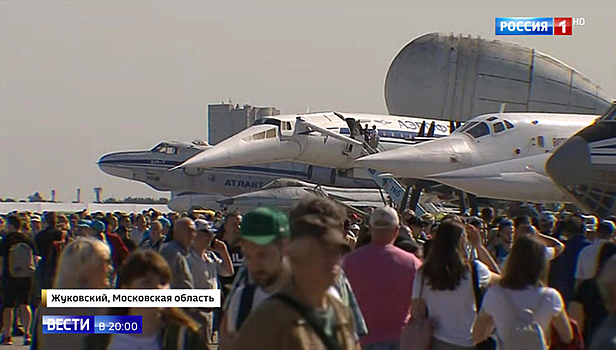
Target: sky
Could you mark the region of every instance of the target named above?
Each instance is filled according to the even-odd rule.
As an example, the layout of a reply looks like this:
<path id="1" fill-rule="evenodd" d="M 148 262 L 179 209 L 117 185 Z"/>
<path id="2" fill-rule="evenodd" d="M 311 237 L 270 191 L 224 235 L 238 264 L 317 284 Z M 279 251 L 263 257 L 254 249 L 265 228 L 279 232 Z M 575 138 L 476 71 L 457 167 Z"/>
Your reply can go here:
<path id="1" fill-rule="evenodd" d="M 154 191 L 146 185 L 106 175 L 97 168 L 96 162 L 103 154 L 125 150 L 149 149 L 162 140 L 182 140 L 205 139 L 207 104 L 230 100 L 235 103 L 277 107 L 284 114 L 323 110 L 386 114 L 383 87 L 389 65 L 399 51 L 416 36 L 435 31 L 473 34 L 488 38 L 504 39 L 494 35 L 494 18 L 519 16 L 548 17 L 584 17 L 584 27 L 574 27 L 573 36 L 518 36 L 505 38 L 553 56 L 577 69 L 604 89 L 609 96 L 616 97 L 616 35 L 613 25 L 616 1 L 585 2 L 549 1 L 516 2 L 496 1 L 321 2 L 197 1 L 0 1 L 0 197 L 25 198 L 38 190 L 47 199 L 54 188 L 60 201 L 74 201 L 77 187 L 82 189 L 82 201 L 93 201 L 95 187 L 103 187 L 103 198 L 138 196 L 168 197 L 168 193 Z"/>

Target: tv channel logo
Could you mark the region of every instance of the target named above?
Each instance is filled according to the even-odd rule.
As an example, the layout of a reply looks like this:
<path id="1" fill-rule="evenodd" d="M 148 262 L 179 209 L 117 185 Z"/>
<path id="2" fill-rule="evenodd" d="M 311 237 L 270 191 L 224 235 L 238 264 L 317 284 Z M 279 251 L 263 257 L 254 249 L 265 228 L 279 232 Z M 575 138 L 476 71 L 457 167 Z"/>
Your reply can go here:
<path id="1" fill-rule="evenodd" d="M 93 316 L 57 316 L 43 315 L 42 320 L 42 327 L 43 325 L 42 334 L 63 334 L 94 333 L 95 317 Z"/>
<path id="2" fill-rule="evenodd" d="M 497 17 L 495 20 L 495 35 L 572 35 L 572 30 L 573 26 L 582 26 L 586 23 L 584 18 L 563 17 Z"/>

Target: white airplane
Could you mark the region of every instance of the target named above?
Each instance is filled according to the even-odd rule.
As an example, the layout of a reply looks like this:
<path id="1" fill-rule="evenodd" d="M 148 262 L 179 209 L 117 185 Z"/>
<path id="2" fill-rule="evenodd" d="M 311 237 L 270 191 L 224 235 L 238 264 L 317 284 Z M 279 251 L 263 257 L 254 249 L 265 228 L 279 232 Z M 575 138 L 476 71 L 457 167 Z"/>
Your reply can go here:
<path id="1" fill-rule="evenodd" d="M 616 103 L 613 103 L 606 113 L 593 124 L 582 130 L 565 142 L 549 159 L 546 166 L 547 172 L 554 182 L 578 204 L 597 215 L 604 217 L 616 214 Z"/>
<path id="2" fill-rule="evenodd" d="M 401 117 L 385 115 L 355 114 L 334 112 L 325 112 L 296 115 L 270 116 L 257 120 L 254 125 L 244 130 L 186 161 L 176 168 L 210 168 L 258 164 L 279 161 L 289 161 L 339 169 L 354 168 L 355 161 L 364 151 L 364 129 L 376 127 L 379 137 L 378 149 L 387 150 L 449 135 L 451 128 L 450 122 L 408 117 Z"/>
<path id="3" fill-rule="evenodd" d="M 144 183 L 159 191 L 173 191 L 177 193 L 187 192 L 216 195 L 207 197 L 214 202 L 218 199 L 253 191 L 278 178 L 292 178 L 331 186 L 357 188 L 377 188 L 376 184 L 370 179 L 362 179 L 350 178 L 340 174 L 334 169 L 288 162 L 269 163 L 256 166 L 239 166 L 227 168 L 203 169 L 185 169 L 169 170 L 194 156 L 212 147 L 202 142 L 162 142 L 149 150 L 116 152 L 105 155 L 99 159 L 98 164 L 102 171 L 113 176 Z"/>
<path id="4" fill-rule="evenodd" d="M 290 208 L 306 197 L 314 195 L 333 198 L 346 205 L 357 207 L 374 207 L 383 206 L 385 198 L 378 189 L 344 188 L 338 188 L 318 185 L 299 180 L 289 179 L 278 179 L 264 186 L 259 190 L 239 195 L 220 201 L 220 203 L 231 207 L 253 208 L 257 206 L 275 206 L 278 208 Z"/>
<path id="5" fill-rule="evenodd" d="M 557 187 L 547 174 L 545 168 L 546 161 L 551 156 L 550 152 L 537 155 L 477 166 L 428 176 L 427 178 L 483 198 L 488 198 L 517 201 L 548 202 L 569 202 L 569 197 Z"/>
<path id="6" fill-rule="evenodd" d="M 273 181 L 265 185 L 260 189 L 226 198 L 218 198 L 214 196 L 194 193 L 181 193 L 174 196 L 168 203 L 170 209 L 180 212 L 186 212 L 193 208 L 213 208 L 222 205 L 231 210 L 245 211 L 258 206 L 271 206 L 283 210 L 288 210 L 303 199 L 309 196 L 318 196 L 331 198 L 345 206 L 358 210 L 385 205 L 387 201 L 386 195 L 377 189 L 367 188 L 344 188 L 319 185 L 295 179 L 282 178 Z M 423 196 L 416 212 L 422 214 L 428 211 L 434 213 L 446 210 L 443 206 L 436 206 L 432 203 L 441 201 L 434 196 Z"/>
<path id="7" fill-rule="evenodd" d="M 355 161 L 358 165 L 393 174 L 396 178 L 435 179 L 439 173 L 442 179 L 470 175 L 473 171 L 469 170 L 461 174 L 451 173 L 458 170 L 512 160 L 519 160 L 527 157 L 541 155 L 550 153 L 577 131 L 593 122 L 597 116 L 569 114 L 526 113 L 498 113 L 479 116 L 472 119 L 447 137 L 364 157 Z M 493 174 L 496 168 L 482 168 L 476 171 L 477 176 L 482 170 Z M 522 163 L 506 164 L 515 168 Z"/>

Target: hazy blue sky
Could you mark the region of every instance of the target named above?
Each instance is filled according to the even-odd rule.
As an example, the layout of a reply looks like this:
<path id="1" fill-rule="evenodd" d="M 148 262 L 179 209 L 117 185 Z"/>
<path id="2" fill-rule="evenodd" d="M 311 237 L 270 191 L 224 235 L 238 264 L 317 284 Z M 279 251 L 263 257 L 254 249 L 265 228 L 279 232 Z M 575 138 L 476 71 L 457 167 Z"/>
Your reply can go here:
<path id="1" fill-rule="evenodd" d="M 114 151 L 150 148 L 161 140 L 204 139 L 206 104 L 232 98 L 234 102 L 278 107 L 284 113 L 303 112 L 307 109 L 386 113 L 383 85 L 388 66 L 400 49 L 416 36 L 433 31 L 468 33 L 494 39 L 494 16 L 562 16 L 585 17 L 585 27 L 575 27 L 572 37 L 512 37 L 506 38 L 554 56 L 576 68 L 599 85 L 611 96 L 616 96 L 616 33 L 613 25 L 616 1 L 448 2 L 222 2 L 200 1 L 176 2 L 126 1 L 0 1 L 0 75 L 1 87 L 0 112 L 0 197 L 24 198 L 37 190 L 47 197 L 54 188 L 60 200 L 73 200 L 77 188 L 82 188 L 83 200 L 93 200 L 93 187 L 104 187 L 104 197 L 163 196 L 142 184 L 112 177 L 101 172 L 95 164 L 100 155 Z"/>

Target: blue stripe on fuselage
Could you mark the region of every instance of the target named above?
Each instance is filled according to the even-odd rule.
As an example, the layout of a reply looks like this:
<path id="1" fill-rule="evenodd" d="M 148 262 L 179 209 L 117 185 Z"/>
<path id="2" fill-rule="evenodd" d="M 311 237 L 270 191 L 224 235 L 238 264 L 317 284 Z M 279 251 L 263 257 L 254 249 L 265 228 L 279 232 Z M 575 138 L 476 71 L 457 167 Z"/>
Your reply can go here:
<path id="1" fill-rule="evenodd" d="M 99 165 L 115 165 L 134 166 L 167 169 L 177 166 L 183 163 L 183 161 L 163 160 L 158 160 L 159 163 L 152 163 L 153 159 L 138 159 L 134 160 L 126 159 L 121 159 L 117 160 L 108 160 L 99 162 Z M 283 169 L 268 168 L 252 166 L 231 166 L 233 167 L 215 168 L 209 168 L 208 171 L 232 171 L 257 172 L 280 175 L 302 176 L 306 178 L 307 174 L 306 172 Z"/>

